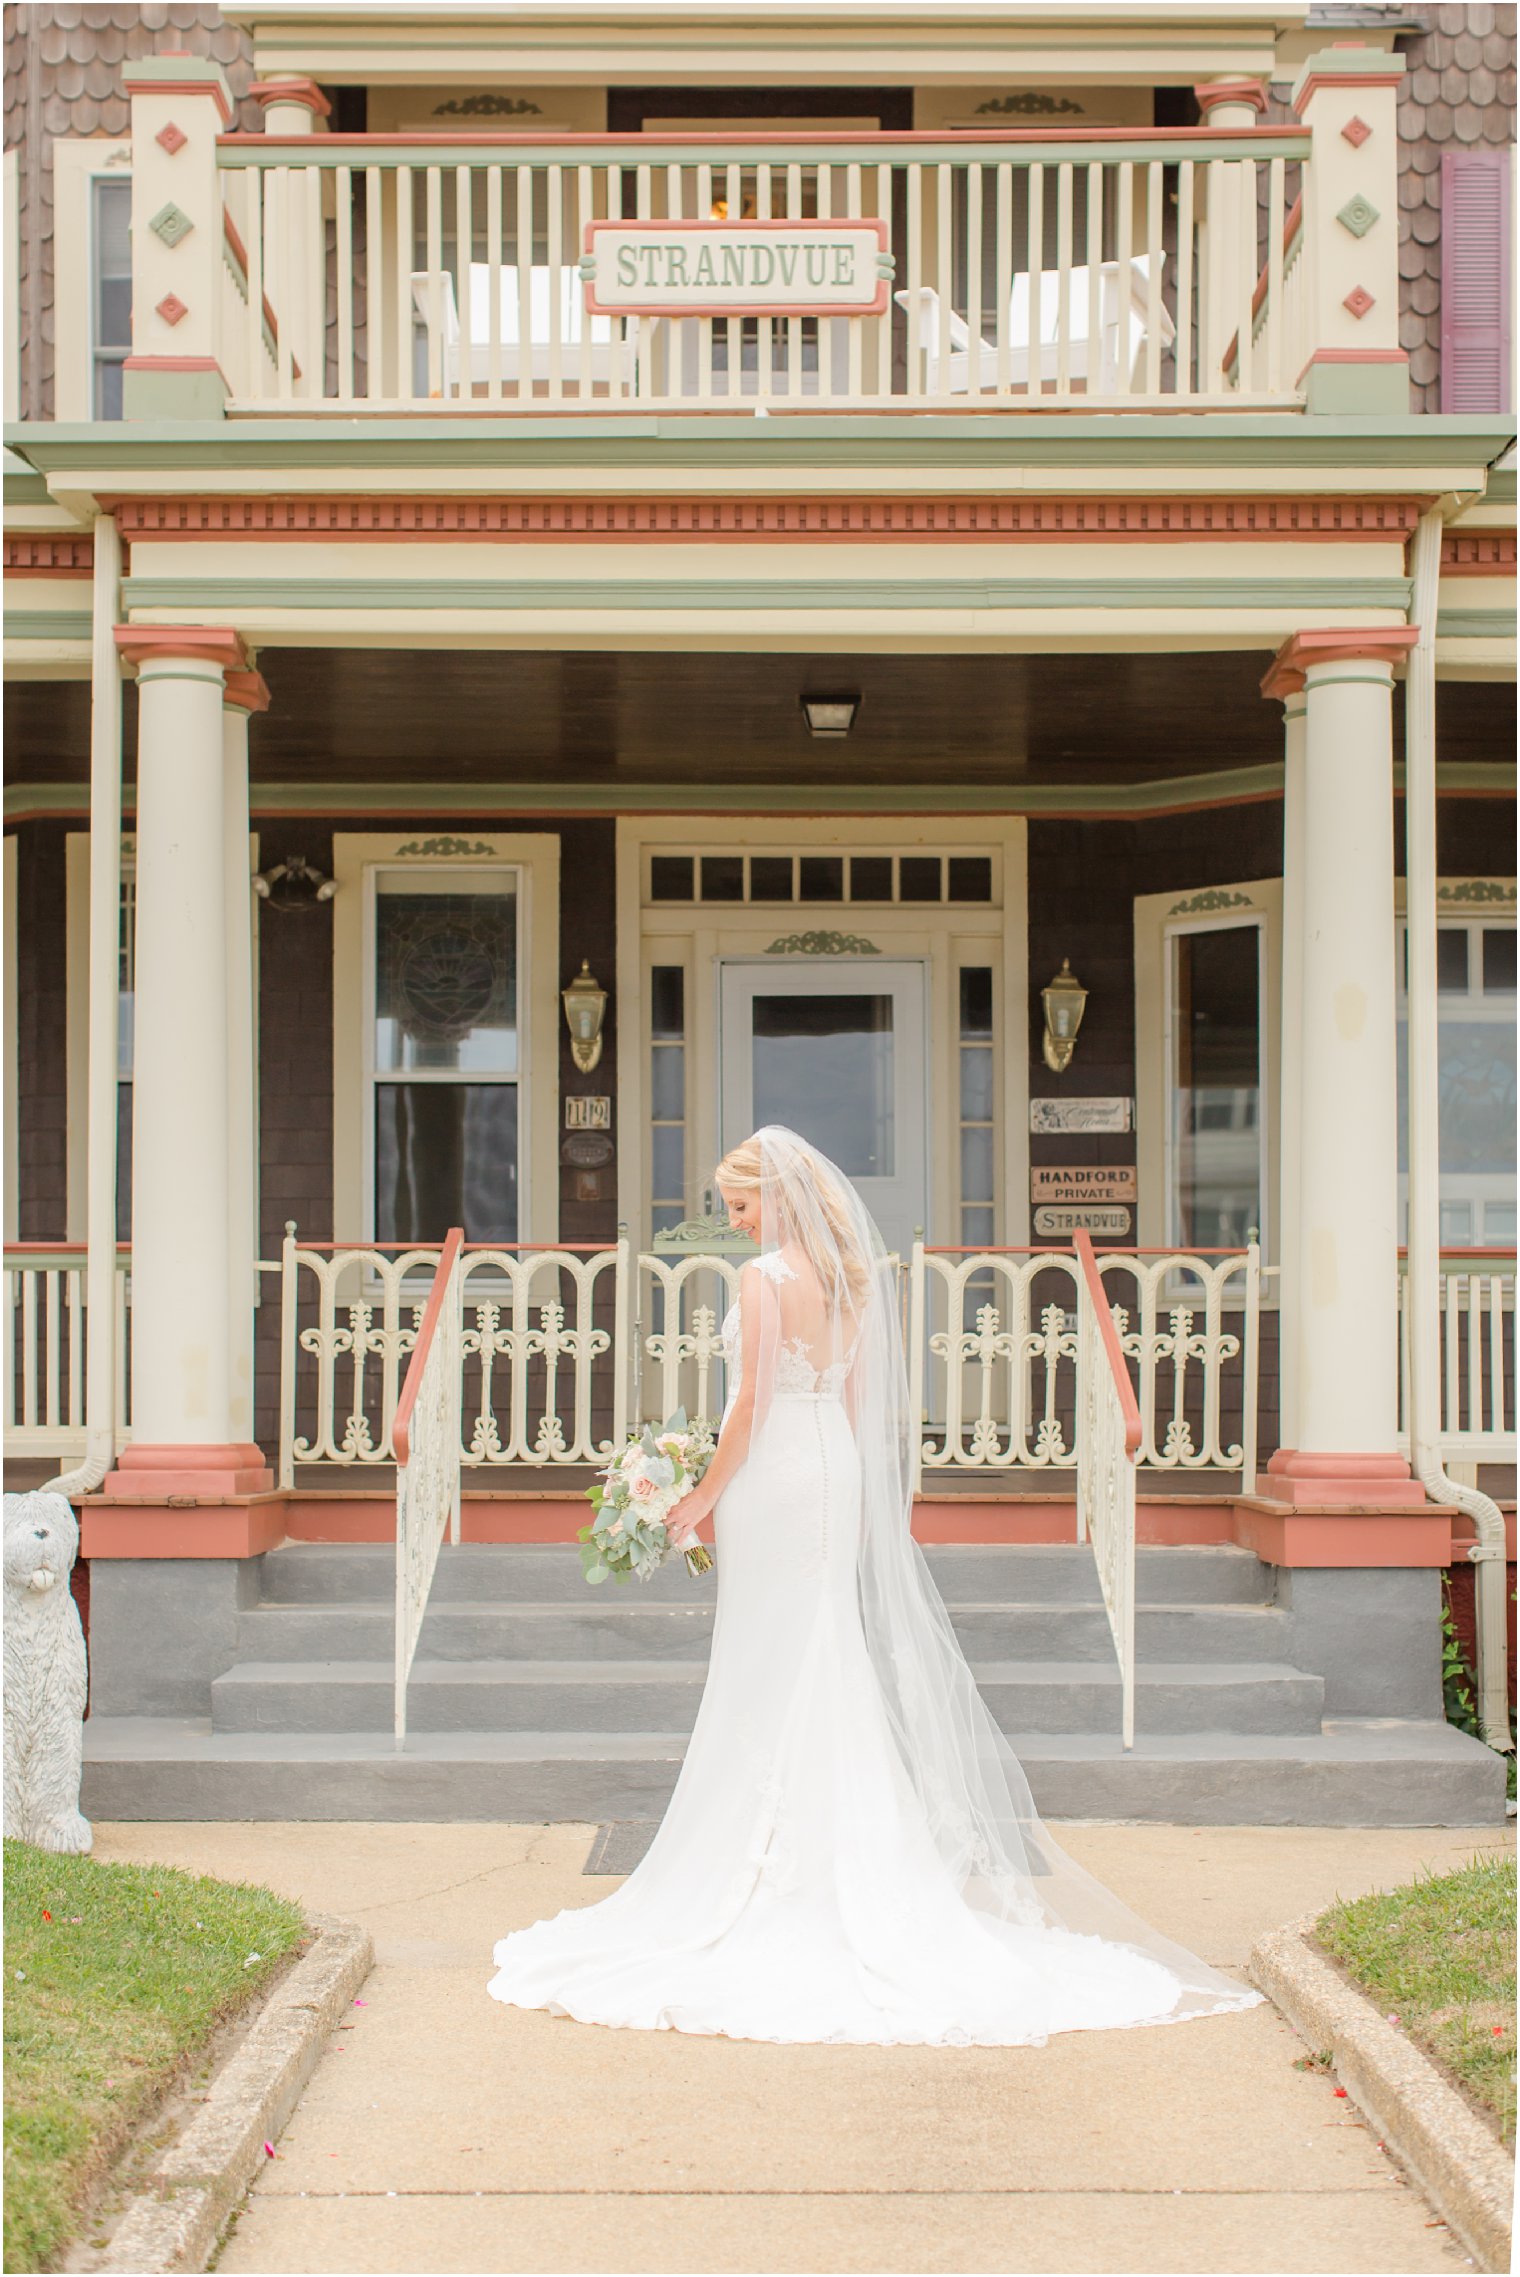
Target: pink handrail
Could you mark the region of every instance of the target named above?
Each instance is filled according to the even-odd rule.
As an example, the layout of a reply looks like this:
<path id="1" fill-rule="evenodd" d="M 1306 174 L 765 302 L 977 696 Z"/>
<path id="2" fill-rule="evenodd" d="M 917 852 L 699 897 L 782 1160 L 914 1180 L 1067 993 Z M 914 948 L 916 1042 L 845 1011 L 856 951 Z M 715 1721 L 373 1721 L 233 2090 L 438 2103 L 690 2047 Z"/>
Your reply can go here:
<path id="1" fill-rule="evenodd" d="M 1132 1459 L 1138 1452 L 1143 1434 L 1139 1410 L 1106 1294 L 1102 1285 L 1090 1236 L 1084 1228 L 1074 1231 L 1074 1243 L 1089 1297 L 1093 1305 L 1109 1366 L 1124 1417 L 1126 1454 Z"/>
<path id="2" fill-rule="evenodd" d="M 392 1445 L 397 1468 L 403 1468 L 409 1459 L 410 1449 L 409 1429 L 438 1322 L 441 1317 L 448 1282 L 463 1245 L 463 1230 L 458 1227 L 451 1229 L 444 1243 L 397 1407 L 392 1428 Z"/>

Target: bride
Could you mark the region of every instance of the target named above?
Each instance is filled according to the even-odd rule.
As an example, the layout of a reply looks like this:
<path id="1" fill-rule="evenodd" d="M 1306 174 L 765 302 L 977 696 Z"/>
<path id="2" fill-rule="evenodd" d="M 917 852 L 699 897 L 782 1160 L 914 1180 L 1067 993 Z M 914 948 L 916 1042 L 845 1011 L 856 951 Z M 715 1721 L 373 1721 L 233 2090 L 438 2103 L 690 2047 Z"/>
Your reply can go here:
<path id="1" fill-rule="evenodd" d="M 716 1178 L 732 1224 L 759 1242 L 722 1330 L 732 1390 L 710 1470 L 678 1511 L 686 1541 L 709 1514 L 715 1519 L 718 1599 L 707 1682 L 679 1779 L 646 1858 L 614 1894 L 501 1939 L 490 1995 L 593 2023 L 779 2042 L 964 2045 L 1041 2044 L 1053 2033 L 1165 2023 L 1254 2005 L 1260 1997 L 1154 1932 L 1065 1855 L 1038 1818 L 1023 1771 L 980 1696 L 911 1529 L 911 1428 L 894 1267 L 860 1198 L 837 1167 L 790 1130 L 769 1125 L 724 1158 Z"/>

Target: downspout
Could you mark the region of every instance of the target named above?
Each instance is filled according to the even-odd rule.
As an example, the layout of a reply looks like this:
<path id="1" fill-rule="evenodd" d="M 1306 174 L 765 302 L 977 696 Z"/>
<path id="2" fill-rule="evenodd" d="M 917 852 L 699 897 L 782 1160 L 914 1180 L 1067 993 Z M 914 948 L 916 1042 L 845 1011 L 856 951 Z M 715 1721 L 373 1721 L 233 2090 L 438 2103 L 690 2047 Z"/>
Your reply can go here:
<path id="1" fill-rule="evenodd" d="M 114 515 L 101 513 L 93 524 L 91 772 L 90 791 L 87 1137 L 85 1455 L 81 1464 L 48 1481 L 46 1489 L 76 1499 L 97 1490 L 115 1460 L 117 1115 L 121 845 L 122 679 L 113 633 L 119 616 L 121 541 Z"/>
<path id="2" fill-rule="evenodd" d="M 1466 1553 L 1476 1567 L 1478 1720 L 1485 1740 L 1497 1750 L 1513 1748 L 1508 1707 L 1506 1545 L 1503 1516 L 1492 1498 L 1447 1476 L 1441 1456 L 1440 1349 L 1439 1069 L 1438 1063 L 1435 640 L 1444 516 L 1439 504 L 1422 515 L 1412 539 L 1410 620 L 1419 633 L 1407 666 L 1405 782 L 1407 941 L 1409 1226 L 1405 1332 L 1408 1358 L 1410 1456 L 1416 1476 L 1432 1501 L 1459 1509 L 1471 1519 L 1477 1537 Z"/>

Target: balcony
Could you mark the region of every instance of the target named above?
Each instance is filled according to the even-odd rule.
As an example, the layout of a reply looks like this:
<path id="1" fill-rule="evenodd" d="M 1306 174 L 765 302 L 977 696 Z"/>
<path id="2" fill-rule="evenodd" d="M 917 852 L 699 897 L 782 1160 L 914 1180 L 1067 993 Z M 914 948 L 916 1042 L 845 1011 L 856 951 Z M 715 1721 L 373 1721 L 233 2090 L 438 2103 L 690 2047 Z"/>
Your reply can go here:
<path id="1" fill-rule="evenodd" d="M 1300 91 L 1300 125 L 1260 127 L 1249 103 L 1215 107 L 1201 128 L 912 132 L 406 135 L 185 133 L 195 64 L 158 57 L 134 89 L 134 193 L 151 217 L 134 231 L 134 325 L 127 416 L 162 416 L 176 375 L 216 375 L 195 405 L 218 416 L 666 412 L 1234 412 L 1404 409 L 1396 263 L 1395 74 L 1354 72 L 1363 50 L 1316 58 Z"/>

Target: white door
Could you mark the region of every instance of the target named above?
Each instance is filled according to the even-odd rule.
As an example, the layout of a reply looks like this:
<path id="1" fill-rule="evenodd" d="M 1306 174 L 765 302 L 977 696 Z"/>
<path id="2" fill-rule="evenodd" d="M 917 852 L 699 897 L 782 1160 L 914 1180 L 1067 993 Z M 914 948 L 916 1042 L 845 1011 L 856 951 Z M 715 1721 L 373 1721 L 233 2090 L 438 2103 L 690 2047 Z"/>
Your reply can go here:
<path id="1" fill-rule="evenodd" d="M 817 1146 L 851 1176 L 892 1250 L 907 1255 L 916 1228 L 926 1223 L 927 1185 L 925 1027 L 925 967 L 918 962 L 889 962 L 875 957 L 777 962 L 724 961 L 721 966 L 720 1036 L 722 1145 L 725 1152 L 763 1123 L 786 1124 Z"/>

